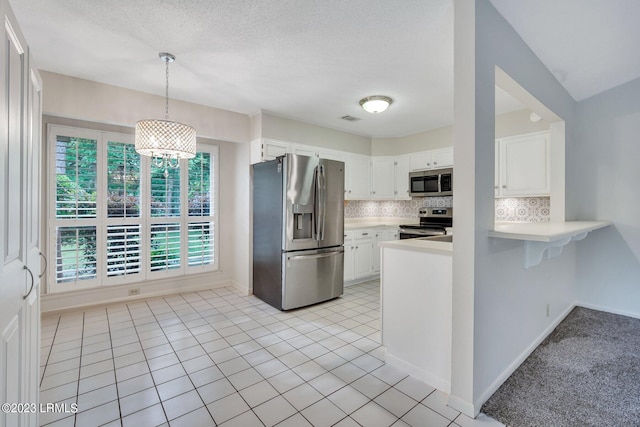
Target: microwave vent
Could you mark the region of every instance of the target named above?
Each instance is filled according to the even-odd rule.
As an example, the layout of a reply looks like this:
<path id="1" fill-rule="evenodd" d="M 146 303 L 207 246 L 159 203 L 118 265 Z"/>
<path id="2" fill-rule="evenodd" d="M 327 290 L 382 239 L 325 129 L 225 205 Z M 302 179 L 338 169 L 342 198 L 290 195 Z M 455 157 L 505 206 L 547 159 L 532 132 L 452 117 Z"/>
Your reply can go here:
<path id="1" fill-rule="evenodd" d="M 355 122 L 360 120 L 362 119 L 349 115 L 344 115 L 346 116 L 342 116 L 341 119 L 344 120 L 351 122 Z"/>

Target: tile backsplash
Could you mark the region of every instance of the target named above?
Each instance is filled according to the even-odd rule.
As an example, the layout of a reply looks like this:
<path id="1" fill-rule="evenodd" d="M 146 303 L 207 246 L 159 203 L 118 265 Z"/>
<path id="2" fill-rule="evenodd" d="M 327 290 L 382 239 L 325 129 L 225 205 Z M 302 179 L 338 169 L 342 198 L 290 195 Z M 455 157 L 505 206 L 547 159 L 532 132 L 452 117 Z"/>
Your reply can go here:
<path id="1" fill-rule="evenodd" d="M 408 218 L 417 218 L 419 209 L 423 207 L 452 207 L 452 196 L 447 197 L 433 197 L 419 198 L 406 201 L 345 201 L 345 218 L 389 217 Z"/>
<path id="2" fill-rule="evenodd" d="M 353 219 L 358 218 L 381 217 L 417 218 L 419 209 L 425 207 L 452 207 L 453 197 L 448 197 L 433 197 L 419 198 L 406 201 L 345 201 L 345 218 Z M 495 220 L 501 222 L 550 222 L 550 197 L 522 197 L 520 198 L 495 198 Z"/>
<path id="3" fill-rule="evenodd" d="M 519 198 L 495 198 L 495 220 L 499 222 L 550 222 L 550 197 L 521 197 Z"/>

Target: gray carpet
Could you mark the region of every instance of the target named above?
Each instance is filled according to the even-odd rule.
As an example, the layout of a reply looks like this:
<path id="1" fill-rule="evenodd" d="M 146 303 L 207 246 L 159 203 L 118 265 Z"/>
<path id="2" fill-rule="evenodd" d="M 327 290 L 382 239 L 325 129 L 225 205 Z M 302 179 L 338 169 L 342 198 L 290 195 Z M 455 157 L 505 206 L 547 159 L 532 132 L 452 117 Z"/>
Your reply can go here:
<path id="1" fill-rule="evenodd" d="M 515 427 L 590 426 L 640 426 L 640 320 L 623 316 L 576 307 L 492 396 L 482 407 L 482 412 L 509 426 Z"/>

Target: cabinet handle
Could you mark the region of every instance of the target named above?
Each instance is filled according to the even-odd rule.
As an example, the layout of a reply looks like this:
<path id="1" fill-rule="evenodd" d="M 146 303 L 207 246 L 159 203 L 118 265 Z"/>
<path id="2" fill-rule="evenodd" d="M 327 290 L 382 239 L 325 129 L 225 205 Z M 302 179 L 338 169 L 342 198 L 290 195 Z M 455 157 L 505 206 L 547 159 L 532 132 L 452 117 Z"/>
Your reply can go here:
<path id="1" fill-rule="evenodd" d="M 44 259 L 45 263 L 44 270 L 43 268 L 42 273 L 39 274 L 39 278 L 42 278 L 44 275 L 47 269 L 48 263 L 47 257 L 41 252 L 39 252 L 39 255 Z"/>
<path id="2" fill-rule="evenodd" d="M 396 191 L 394 191 L 394 195 L 397 195 L 399 193 Z"/>
<path id="3" fill-rule="evenodd" d="M 27 298 L 31 293 L 33 291 L 34 285 L 34 278 L 33 274 L 26 264 L 23 267 L 24 270 L 27 270 L 31 278 L 31 285 L 29 290 L 27 294 L 23 296 L 23 300 Z"/>
<path id="4" fill-rule="evenodd" d="M 372 194 L 376 194 L 375 190 L 374 192 L 373 190 Z"/>
<path id="5" fill-rule="evenodd" d="M 369 234 L 367 233 L 362 233 L 362 236 L 366 236 Z"/>
<path id="6" fill-rule="evenodd" d="M 502 188 L 505 189 L 508 187 L 506 185 L 502 185 Z"/>
<path id="7" fill-rule="evenodd" d="M 496 186 L 494 186 L 494 189 L 498 189 L 499 188 L 496 184 Z"/>
<path id="8" fill-rule="evenodd" d="M 351 190 L 349 190 L 348 193 L 351 193 Z"/>
<path id="9" fill-rule="evenodd" d="M 355 247 L 356 251 L 359 247 L 357 246 Z"/>
<path id="10" fill-rule="evenodd" d="M 437 165 L 437 162 L 434 161 L 433 164 L 436 165 Z"/>

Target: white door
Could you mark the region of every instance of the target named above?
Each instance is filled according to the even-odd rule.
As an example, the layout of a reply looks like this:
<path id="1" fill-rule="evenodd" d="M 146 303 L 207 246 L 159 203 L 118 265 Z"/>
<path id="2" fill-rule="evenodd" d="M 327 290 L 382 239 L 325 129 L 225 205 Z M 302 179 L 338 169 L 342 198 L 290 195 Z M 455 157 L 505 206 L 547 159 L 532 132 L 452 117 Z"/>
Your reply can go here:
<path id="1" fill-rule="evenodd" d="M 6 0 L 0 0 L 0 10 L 4 23 L 0 53 L 3 59 L 0 69 L 3 84 L 0 88 L 0 199 L 3 207 L 0 214 L 0 376 L 3 380 L 0 390 L 0 403 L 37 403 L 39 332 L 38 248 L 30 252 L 30 240 L 34 230 L 29 230 L 35 217 L 35 235 L 39 234 L 37 225 L 39 213 L 34 213 L 33 199 L 38 197 L 39 171 L 39 160 L 40 136 L 40 104 L 33 112 L 34 123 L 30 121 L 28 112 L 32 108 L 28 93 L 33 88 L 29 76 L 27 47 Z M 3 413 L 0 413 L 0 426 L 38 425 L 37 414 Z M 37 127 L 32 135 L 29 125 L 37 122 Z"/>

